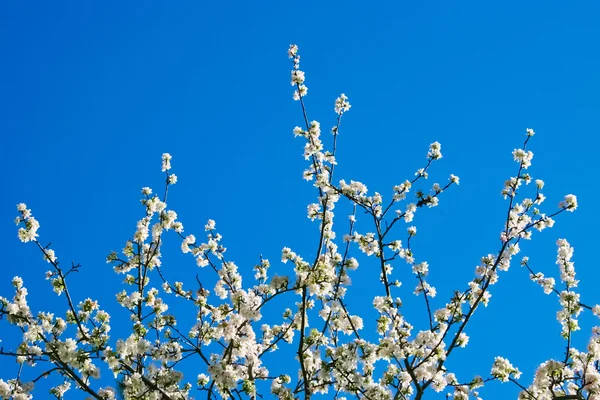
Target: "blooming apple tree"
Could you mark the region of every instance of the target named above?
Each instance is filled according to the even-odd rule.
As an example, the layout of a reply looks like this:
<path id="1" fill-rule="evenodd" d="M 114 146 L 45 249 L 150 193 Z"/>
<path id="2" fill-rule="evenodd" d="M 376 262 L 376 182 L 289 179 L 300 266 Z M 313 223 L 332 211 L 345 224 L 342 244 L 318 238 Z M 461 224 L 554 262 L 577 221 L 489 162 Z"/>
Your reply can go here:
<path id="1" fill-rule="evenodd" d="M 500 355 L 481 376 L 460 377 L 447 368 L 448 360 L 469 343 L 468 326 L 476 311 L 490 302 L 490 291 L 520 252 L 520 242 L 531 239 L 534 232 L 553 227 L 557 215 L 577 209 L 577 198 L 569 193 L 556 208 L 545 211 L 544 182 L 529 175 L 533 154 L 527 147 L 535 132 L 528 128 L 522 148 L 513 151 L 516 174 L 505 181 L 501 193 L 508 204 L 496 251 L 483 256 L 471 280 L 455 290 L 452 296 L 441 301 L 428 279 L 429 267 L 423 256 L 410 249 L 418 228 L 411 226 L 415 213 L 438 206 L 443 194 L 459 183 L 459 177 L 450 174 L 446 183 L 426 185 L 429 171 L 442 156 L 440 142 L 430 144 L 424 164 L 412 178 L 394 185 L 389 196 L 369 192 L 364 182 L 334 180 L 337 144 L 342 117 L 352 107 L 344 93 L 335 100 L 336 121 L 327 150 L 322 138 L 320 123 L 309 120 L 304 101 L 308 91 L 295 44 L 287 52 L 293 64 L 291 80 L 304 122 L 292 132 L 304 140 L 305 180 L 312 182 L 318 198 L 308 206 L 308 218 L 317 222 L 314 257 L 306 259 L 287 246 L 282 250 L 283 274 L 271 274 L 271 262 L 261 257 L 251 280 L 243 279 L 237 265 L 228 257 L 214 221 L 207 221 L 202 236 L 186 232 L 175 211 L 168 207 L 167 194 L 178 178 L 171 171 L 171 155 L 163 154 L 161 162 L 166 184 L 159 196 L 147 187 L 142 189 L 143 213 L 131 238 L 127 240 L 122 251 L 109 253 L 107 260 L 123 278 L 124 288 L 116 294 L 116 300 L 131 320 L 129 337 L 111 338 L 111 316 L 93 299 L 73 299 L 69 288 L 79 265 L 63 266 L 54 250 L 39 239 L 40 224 L 25 204 L 18 204 L 18 238 L 37 247 L 50 267 L 45 276 L 66 309 L 61 315 L 30 309 L 27 291 L 22 278 L 13 277 L 14 294 L 0 298 L 1 333 L 11 326 L 22 335 L 19 343 L 2 343 L 0 359 L 15 358 L 14 376 L 0 378 L 0 399 L 30 399 L 37 393 L 36 382 L 49 377 L 57 382 L 49 394 L 61 400 L 75 390 L 92 399 L 127 399 L 250 398 L 309 399 L 314 398 L 422 399 L 427 391 L 441 392 L 458 400 L 479 397 L 478 389 L 490 381 L 511 382 L 519 388 L 519 399 L 600 399 L 600 327 L 593 327 L 587 349 L 574 349 L 571 338 L 579 328 L 577 317 L 586 309 L 599 316 L 600 306 L 584 305 L 577 290 L 572 248 L 564 238 L 557 241 L 557 280 L 535 271 L 527 256 L 518 261 L 545 293 L 556 296 L 562 308 L 557 314 L 566 351 L 560 358 L 541 363 L 531 384 L 519 382 L 520 370 Z M 358 269 L 357 251 L 378 269 L 381 286 L 378 295 L 371 299 L 377 332 L 363 333 L 363 318 L 354 314 L 346 299 L 354 269 Z M 426 325 L 416 329 L 402 314 L 403 304 L 414 300 L 400 297 L 400 282 L 391 271 L 395 265 L 408 264 L 417 281 L 414 293 L 425 304 Z M 162 264 L 161 247 L 165 240 L 180 240 L 182 250 L 201 269 L 187 283 L 173 281 Z M 293 346 L 296 360 L 271 368 L 267 355 L 285 346 Z M 171 313 L 169 303 L 186 302 L 195 310 L 191 326 L 184 327 L 186 320 Z M 289 305 L 271 325 L 261 320 L 268 304 Z M 334 210 L 338 202 L 347 202 L 352 212 L 334 231 Z M 192 381 L 182 373 L 183 361 L 193 359 L 198 370 Z M 99 379 L 101 369 L 114 373 L 116 385 L 101 385 Z M 359 232 L 356 223 L 359 214 L 370 228 Z M 25 370 L 33 370 L 34 379 L 24 380 Z"/>

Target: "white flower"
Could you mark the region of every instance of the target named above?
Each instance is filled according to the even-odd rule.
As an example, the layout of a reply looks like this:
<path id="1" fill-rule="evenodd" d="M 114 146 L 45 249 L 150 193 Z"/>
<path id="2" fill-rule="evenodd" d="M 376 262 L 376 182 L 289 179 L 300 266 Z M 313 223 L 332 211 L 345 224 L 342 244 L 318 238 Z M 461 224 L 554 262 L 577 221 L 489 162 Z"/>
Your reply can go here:
<path id="1" fill-rule="evenodd" d="M 288 56 L 289 58 L 293 58 L 296 57 L 298 50 L 298 46 L 294 44 L 291 44 L 288 50 Z"/>
<path id="2" fill-rule="evenodd" d="M 438 141 L 431 143 L 429 147 L 429 151 L 427 157 L 433 160 L 438 160 L 442 158 L 441 148 L 441 144 Z"/>
<path id="3" fill-rule="evenodd" d="M 198 375 L 197 380 L 197 384 L 202 387 L 207 385 L 210 380 L 210 377 L 207 375 L 203 373 L 202 373 Z"/>
<path id="4" fill-rule="evenodd" d="M 45 254 L 44 255 L 44 259 L 49 263 L 55 263 L 57 259 L 55 252 L 53 249 L 48 249 L 44 250 Z"/>
<path id="5" fill-rule="evenodd" d="M 5 399 L 9 399 L 11 396 L 12 391 L 8 383 L 1 379 L 0 380 L 0 398 Z"/>
<path id="6" fill-rule="evenodd" d="M 570 212 L 572 212 L 577 209 L 578 205 L 576 196 L 572 194 L 571 194 L 564 196 L 564 200 L 559 203 L 559 207 L 560 207 Z"/>
<path id="7" fill-rule="evenodd" d="M 503 382 L 508 382 L 510 377 L 512 376 L 516 379 L 519 379 L 521 372 L 516 368 L 506 359 L 502 357 L 496 357 L 491 371 L 491 375 L 499 379 Z"/>
<path id="8" fill-rule="evenodd" d="M 165 172 L 171 169 L 171 165 L 170 162 L 172 158 L 172 156 L 168 153 L 163 153 L 162 158 L 162 171 Z"/>
<path id="9" fill-rule="evenodd" d="M 344 94 L 343 93 L 336 99 L 335 104 L 334 111 L 339 115 L 341 115 L 349 110 L 351 107 L 350 103 L 348 101 L 348 97 Z"/>
<path id="10" fill-rule="evenodd" d="M 304 83 L 305 79 L 305 74 L 303 71 L 297 70 L 293 70 L 291 73 L 291 84 L 292 86 L 296 85 L 300 85 Z"/>
<path id="11" fill-rule="evenodd" d="M 531 161 L 533 157 L 533 152 L 529 151 L 526 151 L 522 149 L 516 149 L 512 152 L 515 161 L 519 162 L 522 168 L 526 169 L 531 165 Z"/>
<path id="12" fill-rule="evenodd" d="M 210 219 L 207 222 L 206 226 L 205 224 L 205 230 L 207 231 L 214 230 L 216 224 L 214 220 Z"/>

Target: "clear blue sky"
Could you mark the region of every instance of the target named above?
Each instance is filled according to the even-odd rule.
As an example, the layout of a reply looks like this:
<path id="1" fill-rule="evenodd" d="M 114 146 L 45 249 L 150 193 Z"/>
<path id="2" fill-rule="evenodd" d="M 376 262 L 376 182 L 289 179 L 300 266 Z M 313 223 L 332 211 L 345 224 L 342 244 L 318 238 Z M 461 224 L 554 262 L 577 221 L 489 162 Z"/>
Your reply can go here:
<path id="1" fill-rule="evenodd" d="M 35 247 L 19 244 L 14 223 L 17 202 L 26 202 L 41 223 L 41 241 L 52 243 L 62 263 L 79 262 L 85 269 L 72 280 L 74 298 L 92 297 L 113 310 L 117 279 L 103 259 L 112 249 L 120 250 L 144 212 L 138 203 L 141 186 L 160 187 L 160 154 L 170 152 L 179 182 L 173 189 L 169 206 L 174 208 L 190 233 L 200 233 L 207 218 L 215 219 L 232 259 L 248 272 L 261 254 L 276 264 L 285 245 L 308 257 L 312 254 L 317 226 L 306 219 L 306 205 L 316 198 L 315 190 L 300 177 L 305 166 L 301 140 L 293 138 L 292 128 L 302 123 L 299 104 L 293 101 L 286 51 L 290 43 L 298 43 L 307 77 L 309 118 L 321 121 L 325 131 L 334 123 L 333 101 L 342 91 L 349 96 L 353 108 L 344 118 L 340 137 L 338 178 L 359 180 L 388 197 L 392 186 L 410 177 L 423 163 L 429 142 L 441 141 L 444 158 L 435 166 L 430 180 L 445 180 L 450 172 L 461 177 L 461 183 L 443 196 L 439 209 L 421 210 L 414 221 L 420 232 L 414 244 L 417 257 L 431 264 L 431 282 L 439 287 L 438 307 L 444 305 L 453 288 L 464 288 L 481 256 L 497 250 L 506 206 L 499 194 L 505 179 L 517 173 L 509 153 L 523 142 L 525 127 L 537 132 L 530 145 L 535 154 L 531 174 L 546 181 L 547 210 L 553 210 L 564 194 L 576 193 L 580 206 L 576 213 L 559 216 L 556 226 L 522 246 L 535 269 L 557 276 L 555 239 L 567 237 L 575 249 L 575 260 L 584 301 L 597 304 L 596 214 L 598 165 L 594 151 L 600 144 L 600 52 L 600 6 L 594 1 L 384 2 L 372 7 L 363 2 L 131 2 L 3 2 L 0 6 L 0 158 L 4 163 L 4 184 L 0 201 L 1 295 L 12 296 L 9 279 L 20 274 L 30 290 L 33 309 L 62 309 L 43 278 L 46 267 Z M 470 345 L 456 354 L 461 380 L 488 373 L 495 355 L 506 356 L 525 373 L 522 382 L 529 386 L 535 366 L 546 359 L 562 357 L 564 350 L 556 317 L 557 301 L 528 280 L 528 274 L 516 264 L 493 289 L 491 306 L 478 312 L 469 330 Z M 357 272 L 356 286 L 368 295 L 380 274 L 373 265 L 363 264 Z M 422 301 L 411 294 L 414 282 L 409 276 L 402 295 L 409 315 L 422 312 Z M 517 394 L 513 387 L 494 384 L 482 393 L 487 400 Z M 196 269 L 189 258 L 175 258 L 172 268 L 193 279 Z M 6 360 L 0 360 L 0 378 L 11 377 L 16 368 Z M 359 311 L 369 299 L 357 295 L 349 300 Z M 578 339 L 587 341 L 590 324 L 586 324 Z M 171 247 L 177 248 L 178 240 L 172 235 Z"/>

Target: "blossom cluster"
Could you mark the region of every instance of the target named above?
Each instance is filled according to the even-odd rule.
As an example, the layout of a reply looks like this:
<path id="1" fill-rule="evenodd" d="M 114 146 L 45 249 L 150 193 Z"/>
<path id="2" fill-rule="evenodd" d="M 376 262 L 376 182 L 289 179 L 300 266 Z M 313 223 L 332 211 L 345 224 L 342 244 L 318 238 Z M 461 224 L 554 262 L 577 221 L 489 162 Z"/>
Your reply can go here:
<path id="1" fill-rule="evenodd" d="M 11 350 L 0 349 L 0 357 L 14 357 L 19 365 L 16 378 L 0 381 L 0 399 L 31 399 L 38 378 L 26 380 L 20 371 L 31 368 L 41 371 L 40 377 L 54 376 L 56 383 L 49 393 L 60 400 L 69 391 L 77 390 L 95 399 L 191 399 L 195 393 L 211 398 L 250 398 L 309 399 L 317 393 L 338 398 L 393 399 L 421 399 L 429 389 L 459 399 L 480 398 L 480 387 L 491 381 L 512 382 L 520 388 L 519 399 L 600 399 L 600 328 L 595 326 L 585 352 L 573 347 L 571 337 L 579 328 L 578 317 L 585 309 L 600 317 L 600 306 L 586 306 L 578 292 L 571 245 L 564 239 L 558 240 L 557 262 L 562 289 L 558 290 L 556 279 L 532 270 L 527 256 L 520 263 L 546 294 L 556 294 L 561 308 L 556 316 L 567 344 L 564 359 L 542 362 L 530 387 L 519 383 L 521 372 L 508 359 L 496 356 L 488 376 L 462 380 L 448 368 L 449 360 L 470 343 L 468 325 L 481 305 L 487 306 L 492 298 L 491 287 L 497 284 L 532 233 L 553 227 L 556 215 L 577 210 L 577 198 L 569 193 L 554 211 L 545 211 L 544 182 L 529 175 L 534 153 L 527 147 L 535 131 L 527 128 L 525 143 L 511 155 L 518 166 L 516 175 L 506 180 L 500 193 L 509 204 L 495 249 L 477 262 L 471 279 L 447 297 L 428 280 L 436 266 L 413 248 L 418 228 L 412 224 L 416 214 L 438 206 L 446 191 L 459 184 L 460 178 L 452 173 L 446 182 L 427 184 L 430 172 L 442 157 L 441 144 L 435 141 L 429 145 L 422 164 L 410 179 L 401 180 L 387 194 L 371 191 L 363 181 L 337 179 L 337 147 L 342 117 L 352 108 L 345 93 L 333 101 L 336 121 L 329 138 L 322 136 L 320 122 L 309 119 L 305 111 L 306 75 L 301 69 L 297 45 L 291 45 L 287 54 L 292 60 L 291 83 L 303 111 L 303 121 L 292 132 L 304 141 L 305 179 L 313 184 L 317 199 L 307 206 L 307 217 L 317 225 L 313 253 L 303 256 L 289 247 L 283 247 L 279 267 L 261 256 L 248 277 L 230 256 L 214 220 L 207 220 L 202 233 L 188 233 L 176 212 L 169 207 L 168 191 L 178 180 L 172 169 L 172 155 L 163 153 L 161 169 L 165 176 L 162 196 L 145 186 L 141 192 L 142 215 L 121 251 L 111 251 L 106 260 L 123 279 L 123 287 L 114 297 L 130 321 L 127 337 L 111 337 L 111 316 L 92 298 L 74 301 L 68 285 L 79 265 L 64 267 L 52 248 L 39 242 L 39 223 L 24 203 L 17 206 L 18 239 L 36 244 L 50 268 L 45 276 L 67 309 L 63 315 L 32 311 L 27 300 L 28 292 L 21 278 L 13 278 L 13 299 L 0 297 L 0 318 L 22 331 L 22 340 Z M 372 300 L 373 316 L 354 315 L 347 295 L 360 259 L 379 275 L 381 285 Z M 161 248 L 172 236 L 197 269 L 188 282 L 176 281 L 170 263 L 163 263 Z M 293 346 L 297 362 L 268 364 L 269 355 L 285 346 Z M 421 305 L 426 324 L 411 323 L 403 311 L 405 304 L 414 303 L 413 294 Z M 339 202 L 347 203 L 352 212 L 334 231 L 335 209 Z M 398 269 L 410 271 L 416 283 L 405 297 Z M 102 370 L 111 371 L 119 384 L 103 387 L 97 383 Z M 193 315 L 187 319 L 175 315 L 175 302 L 187 304 Z M 188 359 L 198 366 L 198 374 L 191 379 L 182 372 Z M 364 333 L 366 317 L 376 320 L 376 332 Z M 267 311 L 268 307 L 283 306 L 279 313 Z M 533 181 L 528 198 L 522 194 Z"/>

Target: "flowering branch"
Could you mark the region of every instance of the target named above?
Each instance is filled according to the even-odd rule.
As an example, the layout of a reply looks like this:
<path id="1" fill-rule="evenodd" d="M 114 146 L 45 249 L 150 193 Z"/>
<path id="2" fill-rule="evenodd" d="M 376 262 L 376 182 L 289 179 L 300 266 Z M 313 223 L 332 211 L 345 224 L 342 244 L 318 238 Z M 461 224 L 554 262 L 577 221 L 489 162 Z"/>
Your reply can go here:
<path id="1" fill-rule="evenodd" d="M 319 223 L 315 252 L 308 261 L 288 247 L 282 249 L 281 262 L 292 266 L 288 275 L 271 274 L 271 263 L 261 255 L 251 284 L 226 252 L 223 239 L 212 219 L 204 227 L 204 239 L 185 232 L 176 212 L 168 208 L 168 194 L 178 178 L 171 171 L 171 154 L 161 155 L 165 184 L 161 197 L 145 186 L 142 190 L 143 215 L 121 252 L 112 251 L 107 258 L 115 273 L 124 275 L 123 288 L 115 298 L 132 323 L 128 337 L 111 339 L 110 317 L 95 300 L 74 301 L 66 281 L 82 268 L 78 263 L 63 270 L 53 249 L 38 242 L 40 225 L 25 204 L 18 204 L 18 236 L 22 242 L 34 242 L 52 269 L 45 274 L 56 294 L 67 299 L 64 316 L 30 310 L 23 281 L 17 276 L 12 281 L 15 293 L 12 299 L 0 297 L 0 318 L 20 331 L 23 340 L 10 350 L 0 349 L 0 356 L 17 360 L 16 378 L 0 381 L 0 399 L 31 399 L 35 384 L 43 377 L 63 378 L 49 392 L 59 400 L 72 387 L 98 400 L 127 399 L 191 399 L 193 388 L 209 399 L 258 399 L 269 395 L 286 400 L 301 398 L 308 400 L 320 394 L 341 398 L 345 395 L 374 400 L 420 400 L 431 390 L 462 400 L 479 396 L 479 388 L 494 381 L 510 382 L 520 389 L 519 400 L 566 399 L 593 399 L 600 396 L 600 327 L 594 327 L 586 351 L 576 350 L 572 337 L 579 330 L 578 317 L 585 309 L 600 317 L 600 306 L 588 306 L 580 301 L 570 243 L 559 239 L 557 261 L 564 290 L 556 289 L 556 281 L 532 270 L 526 256 L 521 263 L 547 294 L 556 293 L 562 308 L 557 315 L 566 343 L 563 360 L 542 362 L 530 387 L 519 383 L 521 372 L 504 357 L 495 357 L 489 378 L 476 377 L 464 384 L 447 368 L 449 357 L 455 357 L 455 349 L 468 345 L 467 329 L 480 305 L 487 306 L 491 298 L 491 288 L 510 267 L 512 257 L 521 252 L 520 243 L 531 238 L 534 231 L 553 227 L 556 215 L 577 210 L 577 198 L 570 194 L 561 201 L 557 211 L 542 213 L 544 182 L 529 175 L 534 153 L 527 148 L 535 132 L 528 128 L 523 146 L 511 154 L 518 167 L 517 175 L 506 180 L 500 194 L 508 200 L 497 252 L 482 257 L 472 280 L 461 290 L 454 290 L 448 301 L 440 303 L 437 290 L 428 280 L 431 265 L 413 251 L 418 228 L 411 224 L 417 211 L 437 207 L 445 191 L 460 181 L 451 173 L 446 183 L 425 185 L 435 161 L 442 159 L 441 143 L 430 143 L 424 165 L 414 176 L 393 187 L 389 199 L 377 192 L 371 193 L 363 182 L 334 179 L 342 116 L 352 108 L 344 93 L 334 101 L 335 120 L 329 151 L 321 136 L 321 123 L 309 120 L 305 100 L 308 90 L 297 46 L 291 45 L 287 54 L 292 60 L 291 82 L 295 99 L 300 103 L 303 127 L 293 128 L 294 135 L 304 139 L 304 157 L 308 164 L 302 176 L 316 187 L 317 201 L 306 208 L 308 218 Z M 360 251 L 375 265 L 383 288 L 372 300 L 376 333 L 363 332 L 363 318 L 352 313 L 350 302 L 345 299 L 359 262 L 354 255 Z M 183 253 L 191 255 L 200 272 L 192 274 L 194 288 L 172 279 L 168 264 L 163 266 L 161 248 L 173 231 Z M 406 262 L 417 281 L 413 294 L 422 298 L 427 322 L 419 330 L 403 316 L 402 282 L 392 274 Z M 347 202 L 352 210 L 345 236 L 338 238 L 334 226 L 334 209 L 338 202 Z M 289 344 L 294 347 L 299 365 L 290 368 L 288 363 L 267 367 L 270 354 Z M 193 308 L 194 315 L 186 320 L 174 315 L 172 304 L 180 300 Z M 101 367 L 113 373 L 118 387 L 97 387 Z M 182 371 L 193 363 L 199 370 L 195 382 L 186 382 Z M 282 317 L 271 324 L 259 323 L 266 312 Z M 526 186 L 534 182 L 536 196 L 524 197 Z M 29 382 L 24 379 L 28 369 L 40 368 Z M 359 209 L 366 215 L 365 225 L 357 225 Z M 400 224 L 408 224 L 396 237 Z"/>

